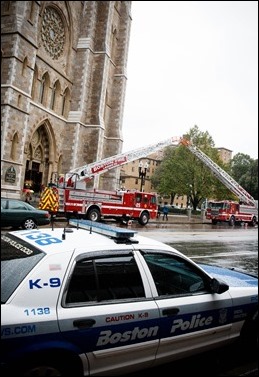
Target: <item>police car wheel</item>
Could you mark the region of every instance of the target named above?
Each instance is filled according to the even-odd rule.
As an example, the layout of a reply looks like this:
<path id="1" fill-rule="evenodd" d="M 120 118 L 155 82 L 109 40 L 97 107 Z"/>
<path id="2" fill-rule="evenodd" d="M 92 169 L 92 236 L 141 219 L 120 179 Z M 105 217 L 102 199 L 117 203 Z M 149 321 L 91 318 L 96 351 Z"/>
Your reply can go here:
<path id="1" fill-rule="evenodd" d="M 23 222 L 22 227 L 24 229 L 33 229 L 37 227 L 36 223 L 33 219 L 29 218 L 30 219 L 27 219 Z"/>
<path id="2" fill-rule="evenodd" d="M 53 366 L 47 365 L 40 365 L 38 366 L 32 367 L 24 370 L 21 375 L 21 376 L 26 377 L 38 376 L 42 377 L 47 376 L 63 376 L 62 371 L 61 371 L 57 368 Z"/>
<path id="3" fill-rule="evenodd" d="M 42 377 L 61 377 L 78 376 L 82 376 L 82 368 L 78 360 L 65 354 L 64 355 L 54 352 L 51 358 L 47 355 L 43 353 L 41 356 L 36 356 L 34 361 L 30 360 L 25 361 L 20 364 L 22 365 L 17 365 L 18 371 L 13 374 L 23 377 L 35 377 L 33 376 Z M 59 362 L 60 359 L 65 358 L 63 357 L 67 357 L 67 363 L 63 362 Z"/>
<path id="4" fill-rule="evenodd" d="M 252 317 L 247 319 L 243 327 L 240 340 L 241 340 L 241 344 L 243 351 L 249 354 L 258 354 L 258 311 L 251 316 Z"/>

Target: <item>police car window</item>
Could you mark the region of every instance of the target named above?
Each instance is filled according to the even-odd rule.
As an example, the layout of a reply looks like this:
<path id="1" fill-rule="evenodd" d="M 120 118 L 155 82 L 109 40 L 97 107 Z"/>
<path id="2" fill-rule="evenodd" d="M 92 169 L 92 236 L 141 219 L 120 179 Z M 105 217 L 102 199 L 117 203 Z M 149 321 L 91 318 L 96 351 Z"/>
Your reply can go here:
<path id="1" fill-rule="evenodd" d="M 125 255 L 126 256 L 94 258 L 82 260 L 77 262 L 70 281 L 66 298 L 66 303 L 69 304 L 77 303 L 100 302 L 110 300 L 132 299 L 136 299 L 145 297 L 144 289 L 141 277 L 136 263 L 133 256 Z"/>
<path id="2" fill-rule="evenodd" d="M 2 234 L 1 237 L 1 302 L 5 303 L 14 291 L 16 289 L 26 276 L 34 267 L 44 256 L 46 254 L 35 248 L 26 242 L 17 238 L 12 235 L 8 234 L 9 235 Z"/>
<path id="3" fill-rule="evenodd" d="M 204 292 L 206 288 L 206 280 L 202 273 L 185 260 L 179 257 L 166 254 L 143 252 L 143 256 L 149 268 L 154 280 L 159 296 L 195 294 Z"/>

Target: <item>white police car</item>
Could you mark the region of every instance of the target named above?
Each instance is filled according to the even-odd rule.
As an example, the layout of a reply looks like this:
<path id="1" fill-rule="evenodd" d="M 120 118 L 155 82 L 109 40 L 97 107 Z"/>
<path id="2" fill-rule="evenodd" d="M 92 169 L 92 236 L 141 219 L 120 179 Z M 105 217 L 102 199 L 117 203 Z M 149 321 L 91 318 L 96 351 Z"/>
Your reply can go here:
<path id="1" fill-rule="evenodd" d="M 213 266 L 200 266 L 168 245 L 137 235 L 135 231 L 84 221 L 69 220 L 72 227 L 61 229 L 57 228 L 14 231 L 2 235 L 1 298 L 1 335 L 2 339 L 1 368 L 2 375 L 33 376 L 121 375 L 185 357 L 241 339 L 249 346 L 257 346 L 258 279 L 246 274 Z"/>

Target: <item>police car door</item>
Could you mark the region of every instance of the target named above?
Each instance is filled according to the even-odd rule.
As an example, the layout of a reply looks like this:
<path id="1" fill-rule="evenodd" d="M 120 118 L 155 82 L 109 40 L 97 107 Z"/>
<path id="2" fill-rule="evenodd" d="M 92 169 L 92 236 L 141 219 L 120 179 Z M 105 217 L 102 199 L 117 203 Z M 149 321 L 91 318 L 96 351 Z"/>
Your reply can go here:
<path id="1" fill-rule="evenodd" d="M 158 346 L 158 326 L 157 321 L 159 314 L 157 306 L 153 300 L 148 282 L 141 278 L 144 276 L 142 265 L 135 258 L 133 252 L 128 250 L 115 251 L 117 252 L 100 252 L 90 253 L 77 259 L 72 268 L 64 292 L 61 304 L 58 309 L 58 315 L 60 328 L 66 338 L 78 349 L 78 353 L 86 355 L 89 366 L 90 374 L 110 374 L 114 371 L 122 371 L 124 367 L 129 371 L 133 370 L 139 363 L 148 368 L 154 361 Z"/>
<path id="2" fill-rule="evenodd" d="M 186 355 L 200 349 L 206 350 L 210 347 L 229 338 L 232 323 L 232 302 L 228 291 L 221 294 L 211 293 L 209 286 L 210 282 L 210 278 L 194 264 L 179 255 L 174 255 L 156 251 L 156 253 L 146 250 L 142 254 L 148 266 L 152 277 L 148 279 L 154 282 L 154 296 L 160 312 L 161 320 L 161 324 L 160 333 L 161 339 L 157 355 L 157 360 L 162 359 L 166 361 L 172 360 L 172 356 Z"/>

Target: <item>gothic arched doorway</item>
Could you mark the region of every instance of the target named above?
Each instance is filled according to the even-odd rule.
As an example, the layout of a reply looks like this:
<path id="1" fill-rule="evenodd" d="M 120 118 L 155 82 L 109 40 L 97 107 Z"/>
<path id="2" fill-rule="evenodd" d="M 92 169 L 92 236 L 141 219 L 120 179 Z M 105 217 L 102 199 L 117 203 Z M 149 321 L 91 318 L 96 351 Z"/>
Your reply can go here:
<path id="1" fill-rule="evenodd" d="M 37 193 L 41 191 L 42 187 L 46 185 L 48 176 L 49 164 L 49 140 L 44 124 L 35 131 L 30 142 L 29 147 L 26 163 L 25 175 L 24 184 L 24 189 L 30 189 Z"/>

